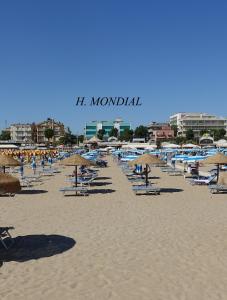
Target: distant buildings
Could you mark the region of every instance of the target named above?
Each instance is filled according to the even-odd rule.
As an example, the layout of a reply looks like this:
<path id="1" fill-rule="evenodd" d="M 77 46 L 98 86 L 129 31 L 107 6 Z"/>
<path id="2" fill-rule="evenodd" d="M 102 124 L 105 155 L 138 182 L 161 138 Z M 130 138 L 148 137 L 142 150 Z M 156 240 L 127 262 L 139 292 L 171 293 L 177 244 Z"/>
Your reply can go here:
<path id="1" fill-rule="evenodd" d="M 45 136 L 45 130 L 48 128 L 53 129 L 54 135 L 50 142 L 53 142 L 58 141 L 61 136 L 64 136 L 65 132 L 64 124 L 53 119 L 48 118 L 48 119 L 44 121 L 37 124 L 34 123 L 30 124 L 12 124 L 9 129 L 10 131 L 11 140 L 12 140 L 18 143 L 44 143 L 48 141 L 48 140 Z"/>
<path id="2" fill-rule="evenodd" d="M 31 124 L 12 124 L 9 129 L 10 130 L 10 134 L 11 140 L 16 141 L 14 142 L 25 143 L 31 143 L 32 141 L 32 133 Z"/>
<path id="3" fill-rule="evenodd" d="M 170 125 L 167 123 L 163 123 L 151 122 L 147 127 L 150 141 L 153 142 L 157 143 L 158 141 L 162 142 L 168 140 L 170 140 L 174 138 L 174 130 L 172 130 Z"/>
<path id="4" fill-rule="evenodd" d="M 171 116 L 170 117 L 170 125 L 176 125 L 177 127 L 179 137 L 180 136 L 185 136 L 186 132 L 188 129 L 192 129 L 196 138 L 200 136 L 202 131 L 208 131 L 214 129 L 224 129 L 226 130 L 227 119 L 213 115 L 205 113 L 178 113 Z"/>
<path id="5" fill-rule="evenodd" d="M 95 121 L 87 122 L 85 125 L 84 134 L 86 139 L 89 139 L 98 134 L 99 130 L 104 129 L 105 131 L 104 137 L 108 138 L 109 136 L 110 131 L 114 128 L 118 129 L 118 133 L 121 134 L 127 127 L 127 129 L 131 129 L 131 127 L 130 123 L 124 122 L 124 121 L 120 119 L 117 119 L 113 121 Z"/>
<path id="6" fill-rule="evenodd" d="M 49 128 L 53 130 L 54 131 L 54 135 L 52 139 L 52 142 L 54 142 L 58 141 L 60 137 L 64 136 L 65 133 L 64 124 L 53 119 L 48 118 L 47 120 L 36 124 L 36 131 L 37 143 L 44 143 L 48 141 L 48 140 L 45 136 L 45 130 Z"/>

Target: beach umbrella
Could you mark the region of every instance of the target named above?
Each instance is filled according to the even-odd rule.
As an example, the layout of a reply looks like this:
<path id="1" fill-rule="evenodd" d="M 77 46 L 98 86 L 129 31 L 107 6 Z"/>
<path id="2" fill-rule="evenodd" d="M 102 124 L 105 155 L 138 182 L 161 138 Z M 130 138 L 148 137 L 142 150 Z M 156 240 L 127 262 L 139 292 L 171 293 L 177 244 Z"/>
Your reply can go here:
<path id="1" fill-rule="evenodd" d="M 76 154 L 61 161 L 60 164 L 62 164 L 66 166 L 75 166 L 75 183 L 77 187 L 77 167 L 80 166 L 91 166 L 95 164 L 89 160 L 82 157 L 81 155 Z"/>
<path id="2" fill-rule="evenodd" d="M 94 136 L 90 139 L 89 139 L 87 143 L 89 144 L 98 143 L 102 141 L 98 138 L 99 137 Z"/>
<path id="3" fill-rule="evenodd" d="M 21 189 L 20 182 L 18 178 L 14 177 L 11 175 L 3 173 L 0 173 L 0 192 L 9 193 L 16 193 L 21 191 Z"/>
<path id="4" fill-rule="evenodd" d="M 148 165 L 157 164 L 165 164 L 165 162 L 160 159 L 156 156 L 149 154 L 143 154 L 134 160 L 129 162 L 128 164 L 131 165 L 141 164 L 145 164 L 146 168 L 145 170 L 146 182 L 146 186 L 148 186 Z"/>
<path id="5" fill-rule="evenodd" d="M 218 153 L 205 159 L 203 163 L 206 164 L 213 164 L 217 165 L 217 181 L 219 177 L 219 166 L 223 164 L 227 164 L 227 156 L 226 156 L 222 153 L 218 152 Z"/>
<path id="6" fill-rule="evenodd" d="M 5 174 L 5 169 L 6 167 L 15 166 L 20 166 L 20 162 L 19 162 L 15 159 L 9 156 L 5 155 L 0 155 L 0 167 L 3 167 L 3 171 Z"/>

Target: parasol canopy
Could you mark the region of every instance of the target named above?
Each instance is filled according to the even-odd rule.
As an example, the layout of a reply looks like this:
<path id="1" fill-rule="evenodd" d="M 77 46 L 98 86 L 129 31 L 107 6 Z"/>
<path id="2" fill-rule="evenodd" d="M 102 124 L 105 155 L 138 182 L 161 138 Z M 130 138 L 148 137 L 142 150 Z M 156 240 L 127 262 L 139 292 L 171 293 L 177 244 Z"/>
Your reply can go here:
<path id="1" fill-rule="evenodd" d="M 145 164 L 146 166 L 145 170 L 146 182 L 146 186 L 148 186 L 148 165 L 155 164 L 164 164 L 166 163 L 157 157 L 153 155 L 149 154 L 144 154 L 134 160 L 129 162 L 128 164 L 132 166 L 132 165 L 141 164 Z"/>
<path id="2" fill-rule="evenodd" d="M 154 155 L 148 154 L 144 154 L 140 156 L 134 160 L 129 162 L 129 166 L 130 164 L 131 166 L 137 164 L 145 164 L 149 165 L 154 164 L 164 164 L 166 163 Z"/>
<path id="3" fill-rule="evenodd" d="M 76 155 L 72 155 L 72 156 L 61 161 L 60 164 L 62 164 L 66 166 L 75 166 L 75 183 L 77 187 L 77 167 L 80 166 L 92 166 L 95 164 L 89 160 L 86 159 L 81 156 L 82 155 L 74 154 Z"/>
<path id="4" fill-rule="evenodd" d="M 19 179 L 8 174 L 0 173 L 0 192 L 7 193 L 16 193 L 21 191 L 21 188 Z"/>
<path id="5" fill-rule="evenodd" d="M 18 166 L 20 166 L 20 162 L 19 162 L 15 159 L 10 156 L 8 156 L 3 154 L 1 155 L 0 156 L 0 167 L 3 167 L 4 169 L 4 174 L 5 172 L 5 167 Z"/>
<path id="6" fill-rule="evenodd" d="M 218 153 L 214 155 L 209 157 L 202 162 L 205 164 L 216 164 L 217 166 L 217 181 L 219 178 L 219 165 L 226 164 L 227 164 L 227 156 L 226 156 L 222 153 L 218 152 L 220 153 Z"/>

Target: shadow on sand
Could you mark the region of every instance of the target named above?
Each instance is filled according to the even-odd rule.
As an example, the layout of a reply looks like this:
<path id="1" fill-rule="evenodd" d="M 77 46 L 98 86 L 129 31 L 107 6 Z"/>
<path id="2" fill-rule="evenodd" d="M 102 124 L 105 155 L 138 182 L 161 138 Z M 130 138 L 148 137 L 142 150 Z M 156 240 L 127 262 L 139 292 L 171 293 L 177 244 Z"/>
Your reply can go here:
<path id="1" fill-rule="evenodd" d="M 173 193 L 185 191 L 183 189 L 173 188 L 161 188 L 161 193 Z"/>
<path id="2" fill-rule="evenodd" d="M 113 189 L 91 189 L 90 191 L 89 189 L 89 194 L 100 194 L 98 193 L 103 194 L 112 193 L 116 191 Z"/>
<path id="3" fill-rule="evenodd" d="M 110 185 L 113 183 L 109 182 L 97 182 L 95 181 L 90 184 L 93 186 L 103 186 Z"/>
<path id="4" fill-rule="evenodd" d="M 110 177 L 98 177 L 94 180 L 96 181 L 97 180 L 107 180 L 112 178 Z"/>
<path id="5" fill-rule="evenodd" d="M 29 189 L 27 190 L 23 190 L 18 194 L 41 194 L 49 192 L 46 190 L 41 190 L 33 189 Z"/>
<path id="6" fill-rule="evenodd" d="M 0 267 L 5 262 L 9 262 L 13 261 L 20 262 L 25 262 L 30 260 L 53 256 L 59 254 L 68 250 L 72 248 L 77 242 L 73 239 L 65 236 L 57 235 L 29 235 L 25 236 L 19 236 L 13 239 L 14 243 L 7 251 L 0 244 Z M 7 244 L 7 239 L 5 239 L 5 240 Z"/>

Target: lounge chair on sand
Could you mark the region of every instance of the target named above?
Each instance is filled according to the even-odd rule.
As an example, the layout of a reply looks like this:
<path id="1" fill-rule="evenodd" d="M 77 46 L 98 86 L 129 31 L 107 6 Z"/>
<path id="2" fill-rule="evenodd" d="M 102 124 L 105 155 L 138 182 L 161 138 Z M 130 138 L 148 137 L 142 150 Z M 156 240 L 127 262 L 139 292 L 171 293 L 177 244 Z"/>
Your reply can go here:
<path id="1" fill-rule="evenodd" d="M 64 187 L 59 189 L 59 191 L 63 192 L 64 196 L 66 192 L 75 192 L 75 195 L 78 195 L 79 192 L 79 195 L 84 195 L 84 196 L 88 195 L 88 188 L 81 186 L 72 186 L 70 187 Z"/>
<path id="2" fill-rule="evenodd" d="M 4 248 L 7 250 L 11 247 L 14 242 L 11 235 L 10 236 L 9 230 L 11 230 L 15 228 L 13 227 L 0 227 L 0 240 Z"/>
<path id="3" fill-rule="evenodd" d="M 184 172 L 180 170 L 171 170 L 167 171 L 167 174 L 171 176 L 183 176 L 184 174 Z"/>
<path id="4" fill-rule="evenodd" d="M 136 185 L 132 187 L 132 189 L 135 193 L 136 195 L 139 194 L 156 194 L 156 195 L 160 194 L 161 189 L 157 187 L 155 187 L 148 185 L 149 186 L 141 185 Z"/>
<path id="5" fill-rule="evenodd" d="M 213 181 L 214 181 L 217 176 L 215 173 L 214 175 L 212 175 L 208 177 L 201 177 L 197 179 L 194 179 L 188 180 L 189 183 L 193 185 L 208 185 Z"/>
<path id="6" fill-rule="evenodd" d="M 208 187 L 211 193 L 213 194 L 223 192 L 227 192 L 227 185 L 224 185 L 219 184 L 215 185 L 209 185 L 209 187 Z"/>

